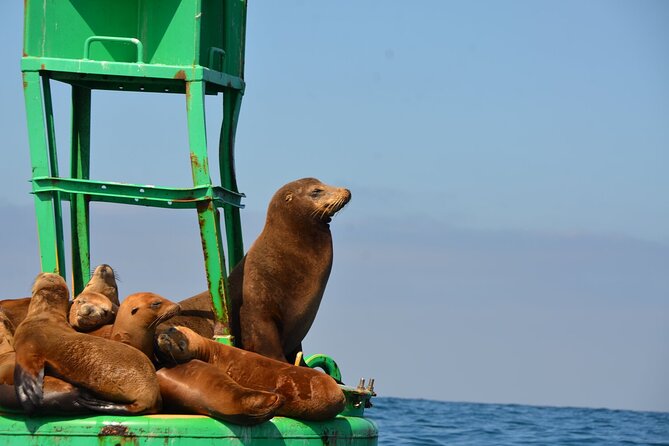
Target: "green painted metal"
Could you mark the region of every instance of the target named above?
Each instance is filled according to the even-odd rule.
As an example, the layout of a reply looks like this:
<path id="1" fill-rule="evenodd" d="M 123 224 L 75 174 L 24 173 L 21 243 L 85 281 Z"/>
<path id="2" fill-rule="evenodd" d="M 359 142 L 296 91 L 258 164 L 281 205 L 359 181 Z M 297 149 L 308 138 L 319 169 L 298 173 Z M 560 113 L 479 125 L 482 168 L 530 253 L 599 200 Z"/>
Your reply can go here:
<path id="1" fill-rule="evenodd" d="M 57 172 L 52 172 L 52 166 L 57 166 L 57 163 L 50 164 L 53 157 L 48 156 L 50 151 L 47 140 L 47 128 L 45 124 L 45 112 L 43 104 L 44 100 L 40 83 L 40 75 L 36 72 L 23 72 L 23 78 L 24 94 L 25 98 L 31 162 L 33 176 L 46 176 L 57 175 Z M 57 226 L 56 220 L 60 215 L 59 202 L 56 194 L 49 195 L 35 195 L 35 204 L 40 254 L 41 270 L 47 272 L 53 272 L 65 275 L 65 269 L 64 254 L 58 236 L 62 230 L 62 226 Z M 47 105 L 46 116 L 52 116 L 52 111 L 50 105 L 50 96 L 47 89 Z"/>
<path id="2" fill-rule="evenodd" d="M 316 354 L 310 356 L 305 359 L 307 365 L 312 368 L 322 368 L 326 373 L 340 383 L 342 381 L 342 377 L 341 372 L 337 364 L 334 359 L 327 355 L 321 354 Z"/>
<path id="3" fill-rule="evenodd" d="M 90 416 L 82 418 L 48 417 L 26 417 L 18 414 L 2 413 L 0 417 L 0 435 L 4 446 L 56 444 L 60 446 L 98 445 L 146 445 L 196 446 L 233 445 L 320 445 L 329 444 L 357 446 L 372 446 L 378 443 L 378 430 L 373 421 L 364 418 L 341 416 L 326 422 L 309 422 L 280 417 L 276 417 L 269 421 L 255 426 L 243 426 L 222 422 L 205 416 L 175 415 L 161 415 L 126 417 L 122 416 Z"/>
<path id="4" fill-rule="evenodd" d="M 72 128 L 71 133 L 72 137 L 71 144 L 71 178 L 88 179 L 90 174 L 90 134 L 91 90 L 84 87 L 72 86 Z M 72 257 L 74 288 L 78 294 L 90 280 L 89 206 L 89 199 L 85 194 L 74 194 L 70 199 L 71 221 L 73 238 L 72 243 Z"/>

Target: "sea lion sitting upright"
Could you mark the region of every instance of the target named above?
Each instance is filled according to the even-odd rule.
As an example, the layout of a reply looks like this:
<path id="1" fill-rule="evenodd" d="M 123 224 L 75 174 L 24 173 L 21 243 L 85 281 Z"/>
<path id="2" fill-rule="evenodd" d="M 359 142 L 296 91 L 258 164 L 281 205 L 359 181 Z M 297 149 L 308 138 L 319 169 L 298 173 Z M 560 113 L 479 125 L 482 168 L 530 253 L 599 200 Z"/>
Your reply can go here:
<path id="1" fill-rule="evenodd" d="M 332 267 L 332 242 L 329 224 L 332 217 L 351 200 L 350 190 L 325 185 L 315 178 L 304 178 L 285 185 L 276 192 L 269 205 L 265 227 L 246 255 L 231 272 L 229 278 L 229 290 L 231 303 L 230 328 L 237 346 L 278 360 L 294 363 L 297 353 L 302 350 L 301 343 L 314 321 Z M 183 310 L 181 315 L 170 320 L 161 327 L 183 325 L 210 339 L 214 331 L 213 313 L 210 293 L 206 291 L 179 302 Z"/>
<path id="2" fill-rule="evenodd" d="M 276 411 L 277 415 L 319 421 L 326 420 L 334 417 L 344 409 L 345 401 L 344 394 L 333 378 L 319 371 L 306 367 L 300 367 L 237 348 L 222 344 L 210 339 L 205 338 L 186 327 L 172 327 L 158 334 L 156 341 L 156 354 L 162 362 L 167 364 L 180 363 L 189 363 L 196 360 L 204 361 L 217 367 L 241 386 L 266 391 L 275 392 L 284 398 L 284 404 Z"/>
<path id="3" fill-rule="evenodd" d="M 26 318 L 16 329 L 14 340 L 16 359 L 14 378 L 17 396 L 24 410 L 30 413 L 42 408 L 44 401 L 43 385 L 45 372 L 68 382 L 95 395 L 98 400 L 81 403 L 90 409 L 105 412 L 124 414 L 156 413 L 161 405 L 160 392 L 154 368 L 151 362 L 143 353 L 128 345 L 77 332 L 68 324 L 69 291 L 63 278 L 56 274 L 42 272 L 35 280 L 32 297 Z"/>
<path id="4" fill-rule="evenodd" d="M 269 205 L 264 228 L 243 259 L 232 271 L 229 278 L 229 287 L 232 306 L 231 329 L 237 346 L 277 360 L 293 363 L 298 352 L 302 350 L 301 344 L 315 318 L 331 271 L 333 255 L 332 241 L 329 224 L 333 215 L 346 205 L 352 197 L 349 190 L 326 185 L 314 178 L 304 178 L 284 185 L 275 193 Z"/>

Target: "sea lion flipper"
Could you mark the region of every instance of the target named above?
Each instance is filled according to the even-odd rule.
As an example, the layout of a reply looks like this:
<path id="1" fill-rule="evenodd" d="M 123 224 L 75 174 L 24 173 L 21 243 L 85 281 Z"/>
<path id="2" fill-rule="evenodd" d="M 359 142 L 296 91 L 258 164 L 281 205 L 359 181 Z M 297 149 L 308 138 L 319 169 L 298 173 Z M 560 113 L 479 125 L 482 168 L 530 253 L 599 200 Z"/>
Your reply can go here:
<path id="1" fill-rule="evenodd" d="M 93 411 L 100 412 L 104 412 L 118 414 L 130 414 L 126 404 L 120 404 L 100 399 L 87 392 L 82 391 L 76 399 L 76 404 Z"/>
<path id="2" fill-rule="evenodd" d="M 30 373 L 17 363 L 14 372 L 14 381 L 17 397 L 21 405 L 26 412 L 30 413 L 34 412 L 42 406 L 43 398 L 43 390 L 44 368 L 43 366 L 36 375 Z"/>

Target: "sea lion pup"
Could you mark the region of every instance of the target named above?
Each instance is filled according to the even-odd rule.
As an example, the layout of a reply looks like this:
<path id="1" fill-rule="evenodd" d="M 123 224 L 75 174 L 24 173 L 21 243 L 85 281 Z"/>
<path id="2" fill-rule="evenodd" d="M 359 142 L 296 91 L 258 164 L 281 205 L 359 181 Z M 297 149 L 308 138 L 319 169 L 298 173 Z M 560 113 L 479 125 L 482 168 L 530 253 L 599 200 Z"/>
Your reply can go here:
<path id="1" fill-rule="evenodd" d="M 115 275 L 113 269 L 108 265 L 102 264 L 95 269 L 88 283 L 84 289 L 72 302 L 69 313 L 69 322 L 76 331 L 89 332 L 109 323 L 113 322 L 119 305 L 118 292 Z"/>
<path id="2" fill-rule="evenodd" d="M 127 345 L 77 332 L 68 324 L 69 291 L 63 278 L 56 274 L 42 273 L 37 276 L 33 286 L 31 303 L 26 318 L 16 329 L 14 340 L 16 359 L 14 378 L 17 396 L 24 410 L 30 413 L 40 409 L 44 403 L 43 381 L 45 373 L 57 377 L 93 394 L 97 400 L 81 401 L 85 407 L 97 411 L 122 414 L 156 413 L 161 406 L 160 393 L 154 367 L 144 354 Z"/>
<path id="3" fill-rule="evenodd" d="M 344 394 L 333 378 L 319 371 L 306 367 L 299 367 L 226 345 L 205 338 L 186 327 L 171 327 L 158 335 L 156 339 L 156 352 L 162 363 L 188 363 L 192 360 L 199 360 L 215 365 L 240 385 L 255 389 L 276 392 L 285 399 L 283 406 L 277 410 L 277 415 L 310 420 L 326 420 L 334 417 L 344 409 L 345 401 Z"/>

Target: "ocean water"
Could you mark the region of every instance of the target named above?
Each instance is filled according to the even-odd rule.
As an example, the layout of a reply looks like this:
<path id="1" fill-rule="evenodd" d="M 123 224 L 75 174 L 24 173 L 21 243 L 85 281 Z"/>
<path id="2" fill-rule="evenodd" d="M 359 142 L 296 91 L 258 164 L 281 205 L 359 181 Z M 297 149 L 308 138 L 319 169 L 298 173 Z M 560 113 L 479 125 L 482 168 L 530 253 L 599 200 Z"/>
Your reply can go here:
<path id="1" fill-rule="evenodd" d="M 379 445 L 590 445 L 602 446 L 629 445 L 669 445 L 669 413 L 646 412 L 600 409 L 543 407 L 515 405 L 440 402 L 428 400 L 378 397 L 373 399 L 374 407 L 366 410 L 365 415 L 377 423 L 379 430 Z"/>

